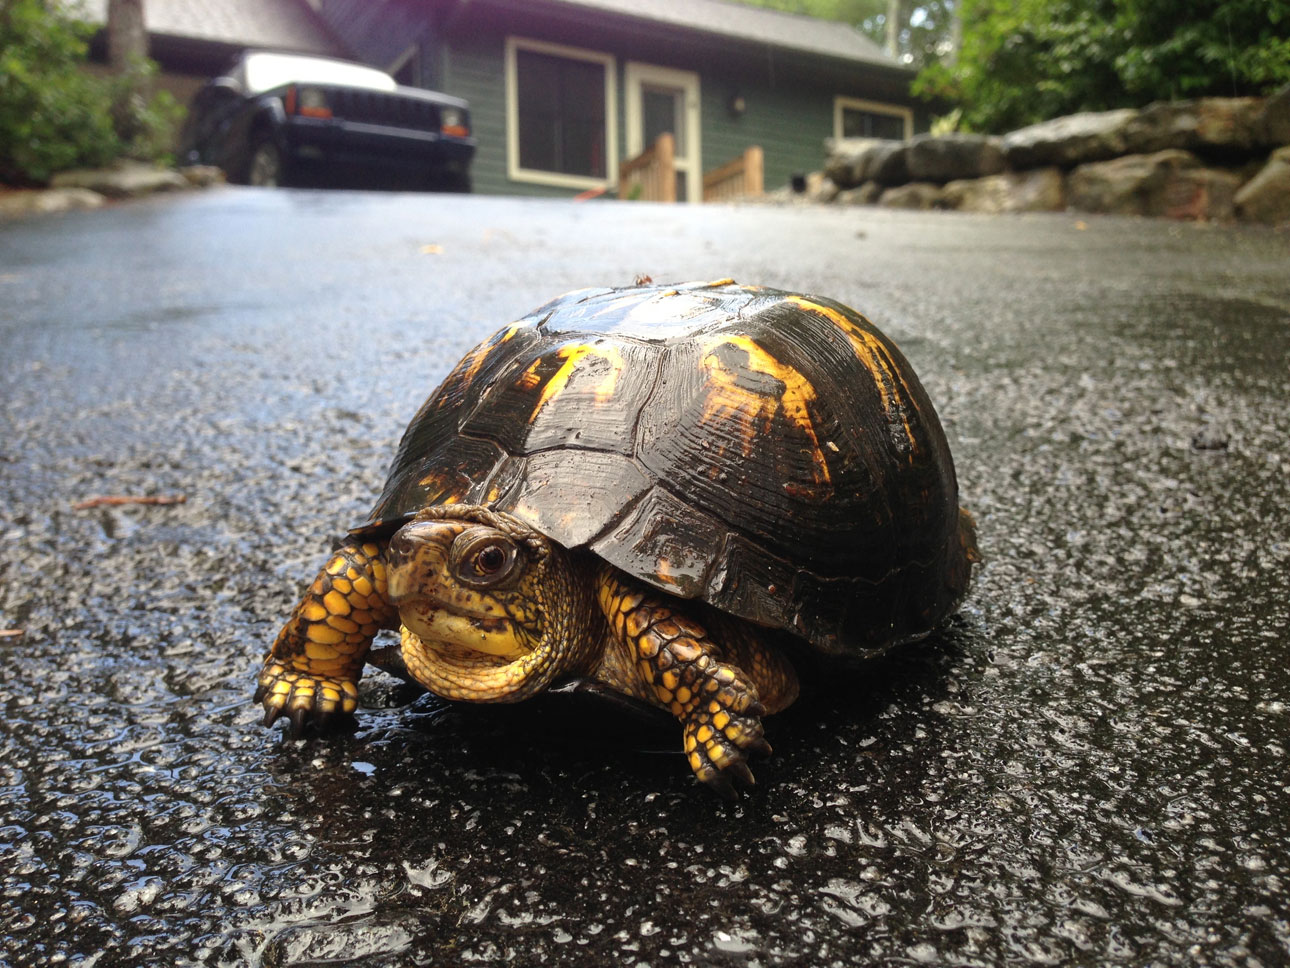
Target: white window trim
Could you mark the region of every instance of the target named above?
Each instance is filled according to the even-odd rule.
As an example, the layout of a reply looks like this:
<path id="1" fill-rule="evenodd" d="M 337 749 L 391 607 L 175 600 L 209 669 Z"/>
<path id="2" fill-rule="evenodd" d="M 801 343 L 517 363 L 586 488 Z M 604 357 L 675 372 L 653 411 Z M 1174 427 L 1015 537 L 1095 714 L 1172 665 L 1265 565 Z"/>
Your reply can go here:
<path id="1" fill-rule="evenodd" d="M 700 77 L 699 73 L 630 61 L 624 67 L 624 85 L 626 94 L 625 121 L 627 128 L 627 152 L 629 157 L 635 157 L 648 148 L 642 140 L 642 89 L 650 84 L 681 89 L 684 93 L 684 117 L 687 154 L 675 157 L 676 168 L 684 174 L 686 181 L 687 201 L 696 203 L 702 201 L 702 159 L 700 115 L 701 103 Z"/>
<path id="2" fill-rule="evenodd" d="M 612 188 L 617 179 L 618 164 L 617 93 L 617 70 L 614 56 L 596 51 L 545 42 L 517 36 L 508 36 L 505 40 L 505 82 L 507 141 L 507 177 L 514 181 L 577 189 Z M 605 85 L 605 140 L 606 178 L 563 174 L 520 167 L 517 53 L 520 49 L 561 57 L 598 63 L 604 67 Z"/>
<path id="3" fill-rule="evenodd" d="M 904 134 L 905 140 L 913 136 L 913 110 L 907 107 L 843 96 L 834 96 L 834 122 L 833 127 L 835 139 L 841 139 L 843 135 L 843 112 L 846 107 L 903 119 Z"/>

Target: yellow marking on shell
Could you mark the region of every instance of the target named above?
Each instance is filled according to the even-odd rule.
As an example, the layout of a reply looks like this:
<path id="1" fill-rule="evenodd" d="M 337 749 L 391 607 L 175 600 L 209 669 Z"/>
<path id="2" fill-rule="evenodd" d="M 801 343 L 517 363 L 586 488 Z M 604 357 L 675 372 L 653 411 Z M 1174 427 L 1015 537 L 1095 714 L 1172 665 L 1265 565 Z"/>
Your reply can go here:
<path id="1" fill-rule="evenodd" d="M 661 557 L 657 560 L 655 573 L 656 577 L 661 581 L 673 586 L 679 586 L 683 583 L 677 577 L 678 571 L 667 557 Z"/>
<path id="2" fill-rule="evenodd" d="M 910 444 L 911 454 L 918 448 L 909 420 L 909 409 L 913 407 L 913 396 L 902 372 L 895 362 L 886 346 L 872 334 L 867 332 L 841 312 L 795 295 L 788 297 L 788 301 L 809 312 L 825 317 L 846 335 L 857 357 L 874 379 L 889 424 L 899 420 L 903 425 Z M 897 387 L 902 388 L 909 403 L 908 408 L 894 392 Z"/>
<path id="3" fill-rule="evenodd" d="M 803 432 L 810 442 L 812 482 L 821 487 L 831 486 L 830 471 L 810 416 L 810 407 L 817 399 L 814 387 L 798 370 L 777 360 L 754 340 L 743 335 L 717 334 L 704 347 L 703 365 L 709 374 L 710 388 L 704 406 L 703 422 L 738 426 L 743 457 L 751 457 L 759 439 L 769 433 L 772 421 L 777 412 Z M 731 345 L 745 352 L 748 358 L 748 368 L 777 380 L 784 387 L 778 397 L 753 393 L 737 385 L 738 374 L 728 369 L 716 352 L 721 345 Z"/>
<path id="4" fill-rule="evenodd" d="M 347 579 L 335 576 L 332 580 L 332 586 L 334 590 L 338 591 L 344 595 L 348 595 L 352 590 L 352 583 Z"/>
<path id="5" fill-rule="evenodd" d="M 735 279 L 727 277 L 709 282 L 703 285 L 702 288 L 715 288 L 735 284 Z"/>
<path id="6" fill-rule="evenodd" d="M 538 372 L 542 362 L 542 358 L 538 357 L 521 375 L 516 384 L 517 387 L 524 390 L 533 390 L 541 384 L 541 378 Z"/>
<path id="7" fill-rule="evenodd" d="M 556 356 L 565 361 L 546 383 L 530 417 L 531 421 L 547 402 L 559 395 L 565 388 L 582 360 L 589 356 L 606 360 L 609 364 L 609 371 L 594 388 L 593 392 L 596 403 L 604 403 L 612 398 L 620 374 L 624 371 L 626 364 L 620 353 L 610 345 L 599 346 L 592 344 L 571 344 L 560 348 Z"/>
<path id="8" fill-rule="evenodd" d="M 469 362 L 462 373 L 461 380 L 463 385 L 469 385 L 493 350 L 509 341 L 524 324 L 516 322 L 512 324 L 503 331 L 499 332 L 477 347 L 468 358 Z"/>
<path id="9" fill-rule="evenodd" d="M 371 595 L 374 589 L 370 580 L 365 576 L 360 576 L 354 579 L 353 586 L 354 591 L 365 598 Z"/>
<path id="10" fill-rule="evenodd" d="M 325 571 L 332 576 L 336 576 L 342 574 L 349 565 L 344 557 L 338 556 L 327 564 Z"/>
<path id="11" fill-rule="evenodd" d="M 307 600 L 301 609 L 301 615 L 306 621 L 313 622 L 324 621 L 329 613 L 322 603 L 315 600 Z"/>

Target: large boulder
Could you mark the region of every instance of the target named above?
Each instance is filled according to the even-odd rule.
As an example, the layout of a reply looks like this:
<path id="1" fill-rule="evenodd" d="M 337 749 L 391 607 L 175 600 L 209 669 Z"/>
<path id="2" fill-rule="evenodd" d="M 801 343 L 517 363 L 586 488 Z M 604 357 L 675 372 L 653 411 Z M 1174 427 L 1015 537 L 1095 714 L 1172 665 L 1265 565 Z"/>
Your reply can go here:
<path id="1" fill-rule="evenodd" d="M 878 204 L 883 207 L 922 210 L 927 210 L 940 207 L 942 190 L 939 185 L 928 182 L 909 182 L 909 183 L 886 189 L 878 199 Z"/>
<path id="2" fill-rule="evenodd" d="M 1274 147 L 1290 144 L 1290 84 L 1266 99 L 1259 119 L 1262 131 L 1264 144 Z"/>
<path id="3" fill-rule="evenodd" d="M 840 205 L 871 205 L 877 202 L 883 191 L 883 187 L 876 182 L 871 180 L 857 187 L 840 191 L 833 201 Z"/>
<path id="4" fill-rule="evenodd" d="M 1024 172 L 1017 172 L 993 175 L 977 179 L 952 181 L 944 187 L 940 200 L 941 207 L 990 214 L 1063 210 L 1065 206 L 1064 178 L 1059 168 L 1051 166 Z"/>
<path id="5" fill-rule="evenodd" d="M 908 140 L 906 154 L 907 177 L 912 181 L 945 183 L 953 180 L 978 178 L 998 173 L 1004 170 L 1004 157 L 997 138 L 980 135 L 956 134 L 942 135 L 920 135 Z"/>
<path id="6" fill-rule="evenodd" d="M 1262 98 L 1205 98 L 1188 101 L 1154 103 L 1142 109 L 1125 128 L 1126 154 L 1148 154 L 1173 148 L 1229 156 L 1247 154 L 1265 145 L 1262 119 L 1265 103 Z"/>
<path id="7" fill-rule="evenodd" d="M 884 142 L 880 139 L 866 138 L 826 139 L 826 158 L 823 171 L 826 176 L 842 189 L 851 189 L 871 179 L 872 157 Z"/>
<path id="8" fill-rule="evenodd" d="M 60 173 L 51 178 L 51 187 L 88 189 L 110 198 L 132 198 L 160 191 L 184 189 L 189 186 L 188 181 L 176 171 L 133 162 L 122 162 L 112 167 L 100 169 L 79 169 Z"/>
<path id="9" fill-rule="evenodd" d="M 1081 165 L 1072 172 L 1067 183 L 1067 202 L 1073 208 L 1084 211 L 1113 214 L 1159 216 L 1187 219 L 1221 219 L 1231 217 L 1239 177 L 1231 172 L 1204 167 L 1195 155 L 1178 148 L 1148 154 L 1130 155 L 1112 160 Z"/>
<path id="10" fill-rule="evenodd" d="M 1024 169 L 1054 165 L 1068 168 L 1079 164 L 1110 159 L 1124 153 L 1126 149 L 1126 131 L 1138 114 L 1133 108 L 1109 111 L 1079 113 L 1028 126 L 1006 134 L 1001 140 L 1001 147 L 1007 163 L 1013 168 Z"/>
<path id="11" fill-rule="evenodd" d="M 906 142 L 898 141 L 884 141 L 871 152 L 867 178 L 886 186 L 902 184 L 910 179 L 908 164 L 908 147 Z"/>
<path id="12" fill-rule="evenodd" d="M 6 191 L 0 190 L 0 217 L 57 213 L 75 209 L 90 209 L 102 206 L 106 200 L 103 195 L 86 189 L 76 188 L 60 188 L 47 190 L 29 189 Z"/>
<path id="13" fill-rule="evenodd" d="M 1269 223 L 1290 222 L 1290 145 L 1274 151 L 1261 171 L 1237 191 L 1234 200 L 1236 214 L 1240 219 Z"/>

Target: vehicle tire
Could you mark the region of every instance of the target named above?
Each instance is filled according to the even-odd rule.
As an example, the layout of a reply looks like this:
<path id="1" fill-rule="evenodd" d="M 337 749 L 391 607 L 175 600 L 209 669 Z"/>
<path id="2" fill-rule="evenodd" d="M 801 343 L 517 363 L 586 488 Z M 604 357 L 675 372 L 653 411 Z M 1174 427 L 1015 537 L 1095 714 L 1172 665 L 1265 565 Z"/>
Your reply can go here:
<path id="1" fill-rule="evenodd" d="M 262 136 L 253 143 L 248 155 L 246 178 L 247 184 L 259 187 L 279 187 L 285 183 L 283 157 L 281 150 L 270 137 Z"/>

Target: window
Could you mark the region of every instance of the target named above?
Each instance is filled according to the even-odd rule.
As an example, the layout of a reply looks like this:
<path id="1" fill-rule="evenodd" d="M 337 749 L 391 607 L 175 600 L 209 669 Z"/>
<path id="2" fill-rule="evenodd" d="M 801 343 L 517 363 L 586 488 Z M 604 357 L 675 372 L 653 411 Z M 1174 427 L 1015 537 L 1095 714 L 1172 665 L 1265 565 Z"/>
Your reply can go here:
<path id="1" fill-rule="evenodd" d="M 508 174 L 511 179 L 580 188 L 608 186 L 613 180 L 617 167 L 616 146 L 614 62 L 610 55 L 510 37 L 506 46 L 508 129 Z"/>
<path id="2" fill-rule="evenodd" d="M 911 136 L 913 124 L 912 111 L 908 108 L 837 96 L 834 106 L 834 136 L 903 140 Z"/>

